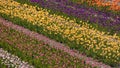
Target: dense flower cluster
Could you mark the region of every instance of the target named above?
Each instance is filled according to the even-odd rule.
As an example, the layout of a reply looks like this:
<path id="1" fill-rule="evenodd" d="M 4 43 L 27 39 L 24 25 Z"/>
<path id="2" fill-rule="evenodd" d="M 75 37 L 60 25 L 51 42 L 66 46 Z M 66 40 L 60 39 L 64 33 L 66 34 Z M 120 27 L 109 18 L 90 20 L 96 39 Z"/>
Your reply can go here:
<path id="1" fill-rule="evenodd" d="M 97 11 L 91 8 L 87 8 L 82 6 L 83 5 L 76 4 L 72 2 L 70 2 L 67 0 L 61 1 L 63 0 L 46 0 L 48 1 L 42 0 L 36 0 L 38 1 L 34 0 L 31 0 L 31 2 L 38 2 L 42 7 L 51 8 L 52 10 L 56 10 L 61 11 L 69 15 L 75 16 L 85 21 L 91 21 L 89 22 L 94 23 L 100 25 L 109 29 L 109 31 L 111 31 L 120 32 L 120 26 L 119 28 L 120 22 L 120 16 L 118 15 L 114 15 L 109 13 L 105 13 L 100 11 Z"/>
<path id="2" fill-rule="evenodd" d="M 28 64 L 27 62 L 23 61 L 19 58 L 18 57 L 18 56 L 13 55 L 9 53 L 1 48 L 0 49 L 0 58 L 2 59 L 2 63 L 6 65 L 8 68 L 13 68 L 11 67 L 16 68 L 35 68 L 33 66 Z"/>
<path id="3" fill-rule="evenodd" d="M 120 0 L 108 0 L 110 1 L 104 0 L 79 0 L 78 3 L 82 3 L 86 1 L 86 3 L 87 1 L 89 5 L 93 5 L 102 6 L 109 6 L 110 8 L 108 9 L 113 10 L 118 10 L 119 12 L 120 8 Z"/>
<path id="4" fill-rule="evenodd" d="M 49 11 L 45 9 L 32 6 L 25 4 L 21 4 L 12 0 L 8 0 L 4 1 L 0 1 L 0 13 L 3 13 L 11 16 L 12 17 L 18 17 L 24 20 L 26 20 L 34 25 L 39 25 L 37 26 L 43 27 L 44 31 L 45 32 L 49 34 L 52 32 L 57 35 L 58 34 L 62 35 L 62 37 L 67 38 L 72 42 L 73 41 L 78 45 L 72 47 L 77 47 L 79 49 L 80 47 L 84 47 L 86 50 L 87 51 L 91 51 L 90 55 L 95 56 L 97 56 L 97 58 L 101 57 L 108 62 L 119 63 L 120 63 L 120 38 L 114 34 L 113 36 L 111 35 L 106 34 L 105 32 L 101 32 L 95 29 L 90 27 L 86 22 L 80 22 L 84 24 L 82 26 L 76 23 L 75 24 L 75 20 L 69 20 L 69 18 L 64 18 L 61 16 L 60 16 L 53 14 L 54 15 L 49 14 Z M 35 9 L 37 8 L 37 10 Z"/>

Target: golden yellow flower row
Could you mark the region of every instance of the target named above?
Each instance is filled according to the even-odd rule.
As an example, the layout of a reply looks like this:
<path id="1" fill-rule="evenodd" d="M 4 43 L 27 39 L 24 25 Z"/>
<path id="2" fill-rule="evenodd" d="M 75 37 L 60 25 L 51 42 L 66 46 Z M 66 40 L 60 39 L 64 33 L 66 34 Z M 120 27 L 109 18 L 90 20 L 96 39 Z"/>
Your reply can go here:
<path id="1" fill-rule="evenodd" d="M 96 55 L 99 51 L 100 55 L 101 57 L 102 55 L 105 59 L 109 59 L 113 62 L 119 62 L 120 60 L 120 38 L 114 34 L 113 36 L 109 35 L 104 32 L 101 32 L 93 28 L 85 22 L 79 21 L 83 24 L 81 25 L 80 25 L 76 23 L 75 24 L 76 20 L 71 20 L 68 18 L 64 18 L 63 16 L 59 16 L 54 14 L 49 14 L 49 10 L 43 9 L 44 8 L 39 8 L 35 6 L 31 6 L 26 4 L 21 4 L 17 2 L 16 2 L 13 0 L 2 0 L 2 1 L 0 0 L 0 13 L 5 13 L 3 14 L 11 15 L 11 17 L 18 17 L 24 20 L 26 20 L 34 25 L 36 25 L 44 27 L 44 31 L 49 30 L 49 31 L 54 31 L 56 35 L 57 34 L 61 34 L 64 37 L 69 39 L 71 41 L 75 41 L 78 45 L 83 46 L 87 49 L 89 50 L 92 49 L 95 54 L 96 52 Z M 52 32 L 49 32 L 49 33 L 50 34 Z M 37 8 L 38 10 L 35 9 Z"/>

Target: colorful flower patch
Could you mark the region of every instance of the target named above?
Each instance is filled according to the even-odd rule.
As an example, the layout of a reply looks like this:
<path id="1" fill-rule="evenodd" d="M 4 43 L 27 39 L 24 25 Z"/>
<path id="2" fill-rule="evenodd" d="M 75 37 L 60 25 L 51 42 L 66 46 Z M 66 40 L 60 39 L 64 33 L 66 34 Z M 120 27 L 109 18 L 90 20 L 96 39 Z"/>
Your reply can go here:
<path id="1" fill-rule="evenodd" d="M 120 30 L 120 26 L 119 28 L 120 24 L 120 15 L 115 15 L 110 13 L 100 12 L 102 11 L 97 11 L 92 8 L 88 8 L 84 6 L 77 4 L 72 3 L 74 2 L 70 2 L 67 0 L 63 1 L 61 0 L 57 1 L 59 0 L 46 0 L 48 1 L 43 0 L 35 1 L 36 0 L 31 0 L 31 2 L 37 2 L 41 5 L 40 6 L 54 10 L 60 11 L 65 13 L 69 15 L 75 16 L 75 17 L 79 18 L 84 21 L 89 21 L 90 23 L 99 24 L 97 25 L 104 27 L 105 29 L 106 27 L 108 31 L 113 32 L 118 32 L 119 34 Z"/>
<path id="2" fill-rule="evenodd" d="M 6 64 L 12 62 L 14 65 L 11 66 L 17 68 L 19 67 L 22 68 L 24 66 L 24 67 L 33 68 L 41 68 L 39 67 L 46 68 L 52 68 L 50 67 L 55 68 L 55 67 L 60 68 L 64 68 L 68 67 L 73 68 L 79 67 L 86 68 L 84 67 L 89 68 L 95 68 L 89 65 L 84 63 L 84 59 L 80 59 L 75 57 L 70 56 L 69 54 L 59 50 L 53 48 L 48 45 L 44 44 L 42 41 L 40 42 L 35 39 L 29 37 L 22 33 L 20 33 L 17 31 L 5 26 L 0 23 L 0 47 L 1 47 L 8 51 L 13 53 L 13 54 L 17 55 L 24 60 L 28 62 L 35 67 L 29 66 L 25 66 L 26 63 L 26 65 L 29 64 L 22 61 L 17 57 L 17 59 L 15 56 L 11 56 L 11 54 L 8 54 L 7 53 L 0 49 L 1 55 L 3 55 L 7 54 L 5 57 L 1 57 L 7 62 L 3 62 L 6 63 Z M 16 62 L 15 60 L 14 58 L 16 58 Z M 4 45 L 2 44 L 5 43 Z M 10 58 L 7 57 L 12 57 Z M 22 67 L 20 67 L 21 65 Z"/>
<path id="3" fill-rule="evenodd" d="M 70 48 L 74 48 L 75 49 L 83 52 L 90 56 L 91 56 L 99 60 L 112 65 L 113 64 L 119 64 L 120 62 L 120 37 L 115 34 L 114 35 L 110 35 L 104 32 L 101 32 L 95 29 L 86 23 L 87 22 L 79 21 L 83 24 L 81 25 L 76 23 L 76 20 L 71 20 L 68 18 L 64 18 L 63 16 L 59 16 L 55 14 L 49 14 L 49 10 L 48 10 L 34 6 L 29 5 L 25 4 L 21 4 L 15 1 L 11 0 L 8 0 L 4 1 L 0 1 L 0 13 L 5 14 L 11 18 L 17 17 L 22 19 L 24 22 L 24 20 L 35 26 L 37 25 L 39 27 L 44 31 L 41 31 L 48 35 L 52 35 L 53 40 L 54 39 L 57 38 L 59 42 L 60 40 L 61 42 L 61 38 L 65 39 L 64 40 L 64 44 L 65 42 Z M 22 23 L 23 22 L 18 22 L 16 23 L 22 24 L 26 24 L 26 22 Z M 38 29 L 37 27 L 32 29 L 37 29 L 35 30 L 40 31 L 40 29 Z"/>
<path id="4" fill-rule="evenodd" d="M 109 6 L 110 7 L 109 10 L 111 10 L 120 11 L 120 0 L 73 0 L 76 1 L 79 3 L 87 2 L 88 4 L 89 5 L 93 5 L 102 6 L 106 7 L 104 6 Z"/>

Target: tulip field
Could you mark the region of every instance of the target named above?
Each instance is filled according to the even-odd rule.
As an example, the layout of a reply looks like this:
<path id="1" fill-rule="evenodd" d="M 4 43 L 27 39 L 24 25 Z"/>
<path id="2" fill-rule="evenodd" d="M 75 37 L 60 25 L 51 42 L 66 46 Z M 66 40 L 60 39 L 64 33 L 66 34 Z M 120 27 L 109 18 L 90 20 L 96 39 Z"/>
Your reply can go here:
<path id="1" fill-rule="evenodd" d="M 120 66 L 120 0 L 0 0 L 0 68 L 113 68 L 111 67 L 119 68 Z"/>

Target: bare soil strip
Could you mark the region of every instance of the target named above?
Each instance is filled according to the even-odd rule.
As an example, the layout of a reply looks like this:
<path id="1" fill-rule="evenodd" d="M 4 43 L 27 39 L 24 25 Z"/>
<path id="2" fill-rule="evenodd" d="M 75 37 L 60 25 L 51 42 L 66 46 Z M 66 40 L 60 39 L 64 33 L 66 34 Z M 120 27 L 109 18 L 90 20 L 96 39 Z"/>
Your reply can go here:
<path id="1" fill-rule="evenodd" d="M 43 34 L 39 34 L 35 32 L 31 31 L 30 30 L 20 26 L 13 24 L 13 23 L 6 20 L 0 17 L 0 23 L 15 30 L 23 33 L 29 36 L 38 40 L 38 41 L 42 41 L 46 44 L 50 44 L 48 45 L 56 49 L 62 50 L 62 51 L 67 53 L 74 57 L 75 57 L 85 60 L 85 63 L 91 65 L 92 66 L 96 66 L 100 68 L 112 68 L 110 66 L 106 65 L 101 62 L 97 62 L 99 61 L 93 59 L 93 58 L 88 57 L 79 53 L 78 51 L 72 50 L 68 47 L 61 43 L 57 42 L 56 41 L 51 39 L 47 37 L 42 35 Z"/>

